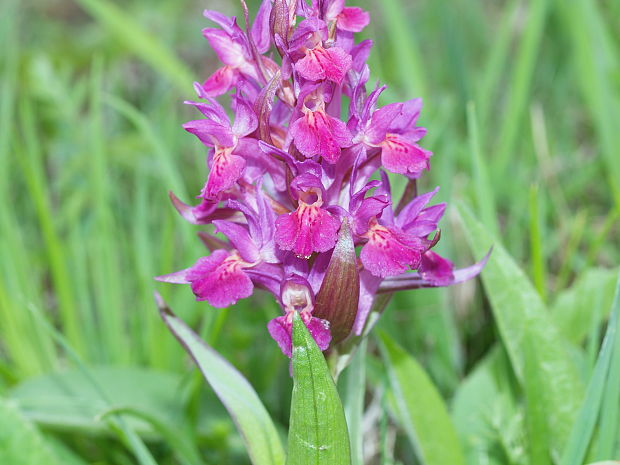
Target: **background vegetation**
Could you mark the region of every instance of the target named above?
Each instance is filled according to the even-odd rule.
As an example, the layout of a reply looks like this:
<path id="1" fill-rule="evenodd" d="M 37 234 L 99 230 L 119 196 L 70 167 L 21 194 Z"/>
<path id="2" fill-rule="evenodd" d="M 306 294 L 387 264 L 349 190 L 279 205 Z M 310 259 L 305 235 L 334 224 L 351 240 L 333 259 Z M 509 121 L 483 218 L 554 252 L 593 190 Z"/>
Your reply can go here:
<path id="1" fill-rule="evenodd" d="M 168 203 L 169 189 L 187 202 L 198 192 L 205 177 L 204 149 L 179 126 L 194 115 L 181 101 L 193 97 L 192 81 L 206 78 L 218 61 L 201 35 L 203 7 L 238 14 L 236 2 L 218 1 L 5 0 L 0 4 L 0 320 L 0 464 L 130 464 L 147 448 L 158 463 L 240 464 L 249 462 L 233 423 L 160 320 L 151 294 L 158 288 L 174 310 L 248 378 L 285 434 L 288 423 L 291 387 L 288 365 L 264 327 L 278 310 L 269 297 L 260 295 L 227 311 L 194 302 L 189 289 L 156 284 L 151 277 L 189 265 L 203 252 L 194 227 L 185 223 Z M 468 464 L 581 463 L 620 456 L 617 448 L 620 376 L 620 341 L 614 344 L 615 319 L 611 320 L 607 349 L 598 356 L 612 301 L 620 255 L 618 221 L 620 202 L 620 2 L 580 0 L 481 1 L 459 0 L 359 0 L 357 4 L 371 11 L 372 22 L 363 35 L 376 41 L 369 60 L 375 77 L 390 85 L 383 102 L 421 96 L 426 100 L 421 123 L 430 129 L 424 145 L 435 153 L 430 174 L 423 178 L 421 190 L 442 186 L 439 198 L 453 205 L 443 223 L 441 250 L 460 267 L 480 258 L 491 244 L 497 245 L 482 288 L 477 280 L 445 290 L 408 291 L 395 296 L 379 326 L 423 366 L 447 404 Z M 368 463 L 418 463 L 393 374 L 389 378 L 374 339 L 370 339 L 366 361 L 366 416 L 361 424 Z M 572 445 L 587 452 L 587 460 L 566 461 Z"/>

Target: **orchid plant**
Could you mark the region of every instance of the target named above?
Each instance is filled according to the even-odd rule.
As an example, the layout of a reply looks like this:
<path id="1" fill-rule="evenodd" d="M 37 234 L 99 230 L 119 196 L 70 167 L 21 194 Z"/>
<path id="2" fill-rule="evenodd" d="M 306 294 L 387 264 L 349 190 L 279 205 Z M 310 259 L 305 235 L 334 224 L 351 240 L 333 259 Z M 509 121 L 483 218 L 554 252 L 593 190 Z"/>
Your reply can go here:
<path id="1" fill-rule="evenodd" d="M 172 202 L 182 216 L 195 225 L 214 225 L 214 231 L 199 233 L 210 254 L 199 258 L 191 267 L 156 278 L 165 282 L 189 284 L 197 300 L 205 301 L 215 307 L 227 307 L 253 294 L 255 287 L 272 293 L 284 312 L 267 324 L 268 331 L 286 356 L 291 357 L 292 313 L 298 312 L 320 349 L 324 351 L 363 333 L 376 295 L 400 290 L 452 285 L 478 274 L 484 262 L 456 271 L 452 263 L 432 250 L 440 238 L 438 224 L 446 208 L 444 203 L 429 205 L 438 188 L 418 196 L 416 181 L 430 166 L 431 152 L 419 145 L 427 130 L 416 124 L 423 105 L 420 98 L 379 107 L 377 103 L 386 86 L 378 84 L 368 93 L 370 39 L 356 44 L 353 36 L 369 23 L 369 14 L 360 8 L 346 7 L 343 0 L 313 0 L 311 5 L 299 0 L 263 0 L 252 25 L 244 1 L 245 31 L 232 18 L 207 9 L 205 17 L 220 27 L 203 29 L 203 34 L 223 64 L 205 82 L 193 84 L 199 100 L 185 102 L 200 111 L 202 118 L 188 122 L 183 127 L 208 148 L 208 175 L 196 206 L 187 205 L 171 193 Z M 409 185 L 399 202 L 392 198 L 388 173 L 406 176 Z M 230 93 L 231 118 L 216 98 Z M 224 241 L 213 232 L 226 236 Z"/>

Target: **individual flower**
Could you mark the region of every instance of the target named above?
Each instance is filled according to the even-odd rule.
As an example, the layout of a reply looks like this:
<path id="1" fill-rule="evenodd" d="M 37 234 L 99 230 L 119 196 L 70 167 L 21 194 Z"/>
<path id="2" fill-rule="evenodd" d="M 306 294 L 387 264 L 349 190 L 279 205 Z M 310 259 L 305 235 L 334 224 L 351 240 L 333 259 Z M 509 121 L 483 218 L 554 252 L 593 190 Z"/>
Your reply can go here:
<path id="1" fill-rule="evenodd" d="M 336 242 L 338 230 L 341 223 L 339 219 L 323 207 L 324 190 L 319 179 L 310 173 L 304 173 L 293 180 L 291 188 L 296 194 L 298 206 L 293 212 L 280 215 L 276 221 L 275 239 L 281 250 L 292 250 L 298 257 L 309 258 L 313 252 L 325 252 L 332 249 Z"/>
<path id="2" fill-rule="evenodd" d="M 293 314 L 298 311 L 302 320 L 305 325 L 321 350 L 326 350 L 329 346 L 331 339 L 331 335 L 329 329 L 330 325 L 328 321 L 311 316 L 314 309 L 314 296 L 308 282 L 300 276 L 296 275 L 291 275 L 282 283 L 281 294 L 280 298 L 285 314 L 271 320 L 267 325 L 269 333 L 278 344 L 283 353 L 290 358 L 292 353 L 292 328 Z"/>

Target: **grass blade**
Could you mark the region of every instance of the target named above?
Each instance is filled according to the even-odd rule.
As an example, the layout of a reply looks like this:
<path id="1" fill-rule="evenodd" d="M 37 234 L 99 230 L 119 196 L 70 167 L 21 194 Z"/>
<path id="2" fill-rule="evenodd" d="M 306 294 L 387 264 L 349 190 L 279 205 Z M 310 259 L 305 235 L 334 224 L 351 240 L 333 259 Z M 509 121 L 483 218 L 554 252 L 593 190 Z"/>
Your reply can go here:
<path id="1" fill-rule="evenodd" d="M 487 167 L 487 163 L 483 160 L 481 151 L 478 121 L 475 104 L 470 101 L 467 106 L 467 121 L 470 150 L 473 156 L 474 161 L 473 165 L 474 171 L 476 202 L 481 219 L 487 228 L 497 237 L 499 231 L 493 190 L 489 181 L 489 177 Z"/>
<path id="2" fill-rule="evenodd" d="M 208 382 L 227 409 L 244 441 L 253 465 L 280 465 L 284 463 L 284 451 L 274 425 L 267 411 L 249 382 L 231 365 L 209 346 L 181 320 L 175 316 L 163 301 L 160 296 L 156 294 L 156 299 L 162 318 L 172 333 L 182 345 L 195 362 Z"/>
<path id="3" fill-rule="evenodd" d="M 358 347 L 347 370 L 343 374 L 343 378 L 340 384 L 343 388 L 343 400 L 345 412 L 349 433 L 351 448 L 351 457 L 352 465 L 363 465 L 363 442 L 362 421 L 364 405 L 364 398 L 366 386 L 366 360 L 367 338 L 364 338 Z"/>
<path id="4" fill-rule="evenodd" d="M 287 465 L 312 465 L 325 463 L 343 465 L 351 465 L 351 455 L 345 414 L 334 382 L 324 357 L 296 311 L 293 320 L 293 354 L 292 361 L 294 385 L 293 389 L 289 432 Z"/>
<path id="5" fill-rule="evenodd" d="M 607 382 L 612 364 L 612 359 L 619 359 L 620 337 L 618 330 L 618 320 L 620 316 L 620 276 L 619 274 L 612 311 L 603 343 L 591 378 L 588 386 L 585 398 L 571 432 L 570 438 L 564 451 L 560 463 L 562 465 L 578 465 L 582 464 L 588 450 L 602 405 L 610 405 L 604 403 L 603 399 L 607 400 L 606 395 L 611 384 Z M 601 441 L 597 455 L 605 451 L 600 449 L 605 441 Z M 608 434 L 602 427 L 601 434 Z M 615 360 L 616 366 L 619 361 Z"/>
<path id="6" fill-rule="evenodd" d="M 608 329 L 611 339 L 613 336 L 613 349 L 610 349 L 611 355 L 609 365 L 609 372 L 607 377 L 603 399 L 603 404 L 605 407 L 601 412 L 597 447 L 595 453 L 594 459 L 599 460 L 608 459 L 617 457 L 616 446 L 618 438 L 618 423 L 620 408 L 618 394 L 620 391 L 620 340 L 617 339 L 617 324 L 620 302 L 620 277 L 616 288 L 616 292 L 612 314 Z"/>
<path id="7" fill-rule="evenodd" d="M 422 462 L 427 465 L 464 465 L 465 462 L 457 436 L 443 400 L 430 379 L 421 366 L 384 332 L 379 332 L 379 337 L 383 357 L 387 366 L 391 387 L 396 397 L 404 427 Z"/>
<path id="8" fill-rule="evenodd" d="M 529 9 L 526 24 L 515 63 L 515 68 L 509 88 L 508 100 L 503 121 L 498 137 L 499 145 L 497 153 L 497 173 L 504 173 L 517 142 L 523 119 L 526 113 L 532 78 L 546 22 L 549 0 L 536 0 L 528 3 Z"/>
<path id="9" fill-rule="evenodd" d="M 139 23 L 132 19 L 132 15 L 127 14 L 114 4 L 105 0 L 77 0 L 77 2 L 128 49 L 132 51 L 139 57 L 165 76 L 180 90 L 184 92 L 191 87 L 192 79 L 192 74 L 184 64 L 176 58 L 174 54 L 153 34 L 143 28 Z"/>

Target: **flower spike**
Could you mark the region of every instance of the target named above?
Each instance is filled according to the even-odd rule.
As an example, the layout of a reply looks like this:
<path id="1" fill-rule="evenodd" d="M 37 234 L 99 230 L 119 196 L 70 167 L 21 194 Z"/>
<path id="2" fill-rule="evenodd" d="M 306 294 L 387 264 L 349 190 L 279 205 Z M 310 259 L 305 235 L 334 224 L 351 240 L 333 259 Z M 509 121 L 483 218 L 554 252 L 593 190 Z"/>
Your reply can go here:
<path id="1" fill-rule="evenodd" d="M 255 18 L 251 18 L 245 0 L 241 0 L 244 25 L 237 25 L 237 19 L 208 9 L 203 15 L 212 23 L 201 32 L 221 63 L 205 81 L 193 84 L 198 101 L 187 101 L 200 115 L 183 126 L 206 147 L 207 174 L 196 205 L 188 205 L 170 193 L 173 205 L 188 222 L 208 229 L 198 234 L 210 253 L 188 268 L 157 278 L 162 281 L 189 285 L 197 300 L 225 308 L 261 289 L 272 294 L 282 308 L 282 314 L 269 321 L 266 329 L 286 356 L 290 357 L 293 314 L 297 312 L 322 351 L 329 349 L 362 334 L 372 306 L 386 302 L 385 294 L 400 290 L 453 285 L 478 275 L 489 258 L 463 269 L 455 269 L 453 263 L 432 250 L 440 239 L 439 224 L 447 205 L 430 203 L 438 189 L 418 195 L 418 178 L 430 169 L 432 153 L 421 142 L 427 130 L 417 124 L 423 107 L 421 98 L 379 106 L 377 101 L 387 86 L 379 84 L 367 89 L 371 74 L 367 61 L 373 44 L 369 39 L 355 44 L 355 34 L 365 29 L 370 19 L 367 11 L 345 4 L 345 0 L 262 0 Z M 408 185 L 400 201 L 393 200 L 388 174 L 406 176 Z"/>

